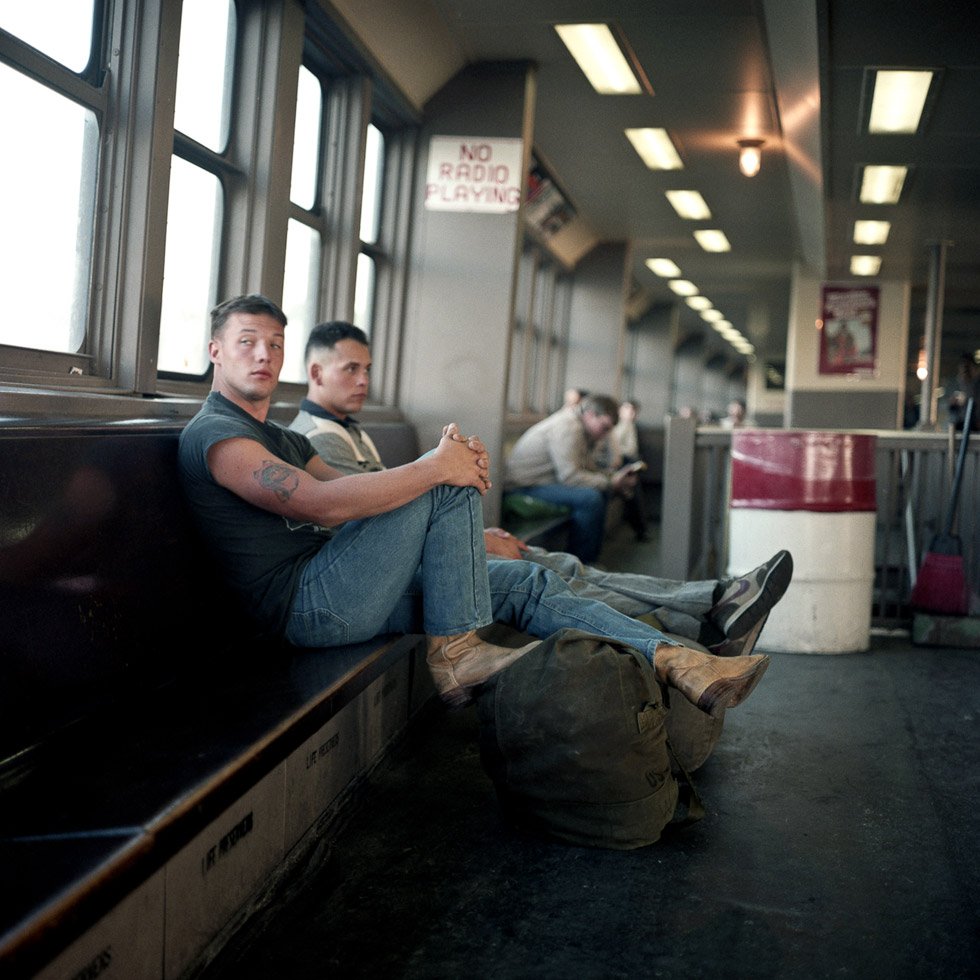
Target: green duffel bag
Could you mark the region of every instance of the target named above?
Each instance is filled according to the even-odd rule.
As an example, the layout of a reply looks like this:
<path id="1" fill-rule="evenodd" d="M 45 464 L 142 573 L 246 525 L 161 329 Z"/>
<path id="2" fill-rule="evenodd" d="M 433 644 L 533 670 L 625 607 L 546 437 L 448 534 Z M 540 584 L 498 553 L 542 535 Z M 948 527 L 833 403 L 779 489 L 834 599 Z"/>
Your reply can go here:
<path id="1" fill-rule="evenodd" d="M 558 632 L 487 681 L 477 692 L 482 764 L 494 783 L 504 819 L 519 828 L 577 845 L 623 849 L 642 847 L 656 842 L 674 814 L 678 799 L 678 783 L 671 771 L 662 694 L 653 666 L 634 648 L 570 628 Z"/>
<path id="2" fill-rule="evenodd" d="M 502 520 L 506 523 L 514 523 L 522 521 L 533 521 L 566 516 L 571 512 L 567 506 L 552 504 L 526 494 L 511 492 L 503 495 L 501 509 Z"/>

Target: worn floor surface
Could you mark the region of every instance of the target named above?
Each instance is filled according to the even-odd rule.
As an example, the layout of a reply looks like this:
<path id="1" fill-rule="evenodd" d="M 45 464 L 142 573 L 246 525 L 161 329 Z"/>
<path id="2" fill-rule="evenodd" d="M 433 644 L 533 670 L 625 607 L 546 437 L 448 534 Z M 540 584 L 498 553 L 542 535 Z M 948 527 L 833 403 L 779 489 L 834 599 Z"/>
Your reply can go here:
<path id="1" fill-rule="evenodd" d="M 493 790 L 479 763 L 476 710 L 436 714 L 394 755 L 341 835 L 292 895 L 245 929 L 205 974 L 205 980 L 348 978 L 519 980 L 609 980 L 623 978 L 770 980 L 978 980 L 980 969 L 980 659 L 976 651 L 914 647 L 902 636 L 874 636 L 870 653 L 834 656 L 775 654 L 767 676 L 746 703 L 728 713 L 720 743 L 694 779 L 707 805 L 706 819 L 643 850 L 619 852 L 578 848 L 519 837 L 502 826 Z"/>
<path id="2" fill-rule="evenodd" d="M 871 653 L 840 656 L 776 654 L 764 681 L 745 704 L 729 712 L 716 752 L 694 778 L 709 810 L 704 821 L 650 847 L 629 853 L 591 850 L 521 838 L 501 826 L 493 790 L 479 762 L 475 710 L 436 715 L 378 778 L 344 834 L 298 893 L 229 948 L 206 975 L 209 980 L 342 977 L 387 978 L 714 978 L 813 980 L 820 978 L 976 980 L 980 973 L 980 729 L 980 657 L 968 651 L 914 648 L 901 639 L 876 636 Z"/>

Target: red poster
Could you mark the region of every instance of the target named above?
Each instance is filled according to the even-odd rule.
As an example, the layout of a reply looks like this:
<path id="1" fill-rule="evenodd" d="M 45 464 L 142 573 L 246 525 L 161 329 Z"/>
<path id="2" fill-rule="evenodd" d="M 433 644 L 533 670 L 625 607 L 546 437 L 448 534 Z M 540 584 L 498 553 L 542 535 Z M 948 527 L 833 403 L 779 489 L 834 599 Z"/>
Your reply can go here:
<path id="1" fill-rule="evenodd" d="M 879 290 L 876 286 L 849 287 L 823 286 L 819 350 L 819 374 L 866 372 L 874 370 L 876 361 L 878 322 Z"/>

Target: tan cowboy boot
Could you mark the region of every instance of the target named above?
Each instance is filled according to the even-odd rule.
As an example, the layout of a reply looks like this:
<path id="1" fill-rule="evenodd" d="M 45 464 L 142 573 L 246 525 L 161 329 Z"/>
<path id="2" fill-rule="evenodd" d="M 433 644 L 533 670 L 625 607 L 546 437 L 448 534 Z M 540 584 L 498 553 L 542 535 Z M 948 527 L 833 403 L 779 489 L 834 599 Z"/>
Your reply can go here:
<path id="1" fill-rule="evenodd" d="M 654 665 L 661 682 L 677 689 L 701 710 L 714 717 L 720 716 L 726 708 L 736 706 L 745 700 L 758 683 L 770 662 L 770 657 L 762 655 L 718 657 L 677 645 L 659 644 L 654 655 Z"/>
<path id="2" fill-rule="evenodd" d="M 515 648 L 499 646 L 484 641 L 475 630 L 466 633 L 449 636 L 428 636 L 427 664 L 439 695 L 444 702 L 454 708 L 463 707 L 472 700 L 472 693 L 470 689 L 484 682 L 537 645 L 537 641 Z"/>

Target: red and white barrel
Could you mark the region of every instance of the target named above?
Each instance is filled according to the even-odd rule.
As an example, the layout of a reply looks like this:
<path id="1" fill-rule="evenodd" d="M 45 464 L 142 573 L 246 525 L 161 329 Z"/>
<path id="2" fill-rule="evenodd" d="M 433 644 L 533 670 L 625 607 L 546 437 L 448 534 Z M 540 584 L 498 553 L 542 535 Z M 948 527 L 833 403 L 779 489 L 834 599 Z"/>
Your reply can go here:
<path id="1" fill-rule="evenodd" d="M 771 613 L 758 642 L 758 649 L 802 653 L 841 653 L 863 651 L 869 648 L 873 589 L 876 512 L 875 436 L 842 432 L 746 429 L 733 431 L 729 539 L 729 575 L 738 575 L 757 566 L 783 547 L 792 552 L 795 575 L 785 595 Z"/>

